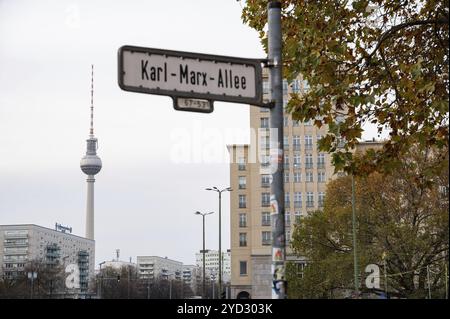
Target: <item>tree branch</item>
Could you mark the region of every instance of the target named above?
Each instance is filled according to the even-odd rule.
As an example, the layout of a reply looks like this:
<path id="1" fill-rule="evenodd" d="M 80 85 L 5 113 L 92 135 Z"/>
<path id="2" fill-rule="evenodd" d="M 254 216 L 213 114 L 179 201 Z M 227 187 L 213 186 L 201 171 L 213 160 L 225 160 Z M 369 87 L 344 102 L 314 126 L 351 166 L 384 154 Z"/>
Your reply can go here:
<path id="1" fill-rule="evenodd" d="M 434 25 L 441 24 L 448 24 L 450 19 L 446 18 L 440 18 L 438 19 L 434 19 L 419 21 L 413 21 L 407 22 L 397 25 L 386 31 L 379 37 L 378 42 L 374 50 L 369 55 L 367 58 L 367 61 L 370 61 L 371 58 L 381 46 L 385 40 L 392 36 L 394 33 L 402 29 L 413 26 L 423 25 L 434 24 Z"/>

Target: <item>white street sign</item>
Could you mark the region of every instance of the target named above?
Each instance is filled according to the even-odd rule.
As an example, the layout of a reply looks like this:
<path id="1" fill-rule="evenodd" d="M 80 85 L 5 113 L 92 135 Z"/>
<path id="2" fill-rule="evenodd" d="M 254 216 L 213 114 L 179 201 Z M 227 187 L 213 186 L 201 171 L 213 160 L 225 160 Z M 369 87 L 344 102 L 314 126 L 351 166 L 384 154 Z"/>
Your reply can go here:
<path id="1" fill-rule="evenodd" d="M 166 95 L 176 97 L 207 100 L 212 101 L 216 100 L 257 105 L 262 105 L 262 75 L 261 60 L 209 55 L 194 53 L 147 48 L 128 46 L 124 46 L 119 49 L 119 64 L 118 75 L 119 85 L 123 90 L 144 93 Z"/>

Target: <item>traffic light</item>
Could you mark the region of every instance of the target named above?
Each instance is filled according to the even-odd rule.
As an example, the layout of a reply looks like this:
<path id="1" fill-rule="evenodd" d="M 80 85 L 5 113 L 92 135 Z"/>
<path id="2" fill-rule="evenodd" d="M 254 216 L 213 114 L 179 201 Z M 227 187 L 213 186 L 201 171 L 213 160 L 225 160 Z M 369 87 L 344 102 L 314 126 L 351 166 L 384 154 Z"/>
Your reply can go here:
<path id="1" fill-rule="evenodd" d="M 226 299 L 226 293 L 227 292 L 223 291 L 220 296 L 220 299 Z"/>
<path id="2" fill-rule="evenodd" d="M 117 282 L 120 282 L 120 275 L 118 275 L 117 278 Z"/>

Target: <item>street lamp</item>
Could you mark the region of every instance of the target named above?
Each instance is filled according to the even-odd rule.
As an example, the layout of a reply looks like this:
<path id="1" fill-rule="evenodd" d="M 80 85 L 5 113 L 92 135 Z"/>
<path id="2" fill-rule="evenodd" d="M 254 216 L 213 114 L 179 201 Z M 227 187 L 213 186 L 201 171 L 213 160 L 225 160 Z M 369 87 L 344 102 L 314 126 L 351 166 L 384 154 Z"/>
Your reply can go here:
<path id="1" fill-rule="evenodd" d="M 194 213 L 197 215 L 201 215 L 203 220 L 203 297 L 205 300 L 206 296 L 206 284 L 205 279 L 206 275 L 205 256 L 205 216 L 208 215 L 212 214 L 213 212 L 206 213 L 202 213 L 198 211 Z"/>
<path id="2" fill-rule="evenodd" d="M 101 299 L 102 297 L 102 284 L 103 278 L 102 269 L 102 265 L 106 263 L 106 261 L 102 261 L 104 262 L 99 263 L 99 289 L 98 298 Z"/>
<path id="3" fill-rule="evenodd" d="M 214 191 L 218 193 L 219 195 L 219 288 L 218 286 L 219 297 L 222 292 L 222 262 L 221 241 L 221 200 L 222 192 L 228 191 L 230 192 L 232 191 L 231 187 L 228 187 L 221 190 L 214 186 L 215 187 L 210 188 L 206 188 L 207 191 Z"/>

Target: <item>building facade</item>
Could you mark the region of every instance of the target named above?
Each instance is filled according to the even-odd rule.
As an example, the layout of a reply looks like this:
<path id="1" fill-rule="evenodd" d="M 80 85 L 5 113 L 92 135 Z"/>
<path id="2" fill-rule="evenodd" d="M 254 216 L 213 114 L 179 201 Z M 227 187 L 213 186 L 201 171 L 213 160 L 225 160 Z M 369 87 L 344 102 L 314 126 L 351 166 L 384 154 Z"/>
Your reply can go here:
<path id="1" fill-rule="evenodd" d="M 29 224 L 24 224 L 20 225 L 0 225 L 0 259 L 2 263 L 0 270 L 0 277 L 5 278 L 12 279 L 18 276 L 25 275 L 26 268 L 31 266 L 33 262 L 48 265 L 58 265 L 65 266 L 71 264 L 77 264 L 80 272 L 80 288 L 82 292 L 88 291 L 90 280 L 94 278 L 95 258 L 95 241 L 68 233 L 58 231 L 37 225 Z"/>
<path id="2" fill-rule="evenodd" d="M 138 277 L 141 279 L 147 279 L 151 280 L 154 279 L 177 280 L 182 280 L 182 275 L 183 263 L 181 262 L 169 259 L 167 257 L 151 256 L 137 256 L 137 265 Z"/>
<path id="3" fill-rule="evenodd" d="M 270 116 L 269 109 L 250 106 L 251 143 L 247 145 L 229 145 L 230 160 L 230 186 L 234 191 L 230 194 L 231 256 L 231 298 L 271 298 L 271 257 L 272 231 L 270 217 L 270 180 L 271 176 L 270 159 Z M 296 223 L 300 222 L 301 218 L 310 212 L 322 208 L 324 201 L 326 182 L 333 178 L 334 171 L 329 154 L 317 150 L 317 141 L 327 133 L 327 127 L 316 128 L 311 121 L 303 123 L 293 120 L 289 114 L 284 115 L 284 168 L 285 216 L 287 259 L 302 261 L 300 257 L 293 256 L 288 246 Z M 303 94 L 308 88 L 307 83 L 299 78 L 288 85 L 287 81 L 283 81 L 284 106 L 287 104 L 290 92 Z M 269 92 L 268 82 L 266 77 L 263 83 L 263 90 L 266 97 Z"/>
<path id="4" fill-rule="evenodd" d="M 183 265 L 182 268 L 182 273 L 183 283 L 184 285 L 189 287 L 192 291 L 193 295 L 197 295 L 201 293 L 201 288 L 200 286 L 202 281 L 201 277 L 202 275 L 201 268 L 195 265 Z"/>
<path id="5" fill-rule="evenodd" d="M 218 281 L 219 277 L 219 252 L 215 250 L 205 250 L 205 272 L 207 277 L 213 278 Z M 227 250 L 226 252 L 222 252 L 222 281 L 225 283 L 230 282 L 231 276 L 230 260 L 231 256 L 231 251 Z M 203 252 L 201 251 L 196 254 L 196 264 L 198 268 L 203 269 Z"/>

